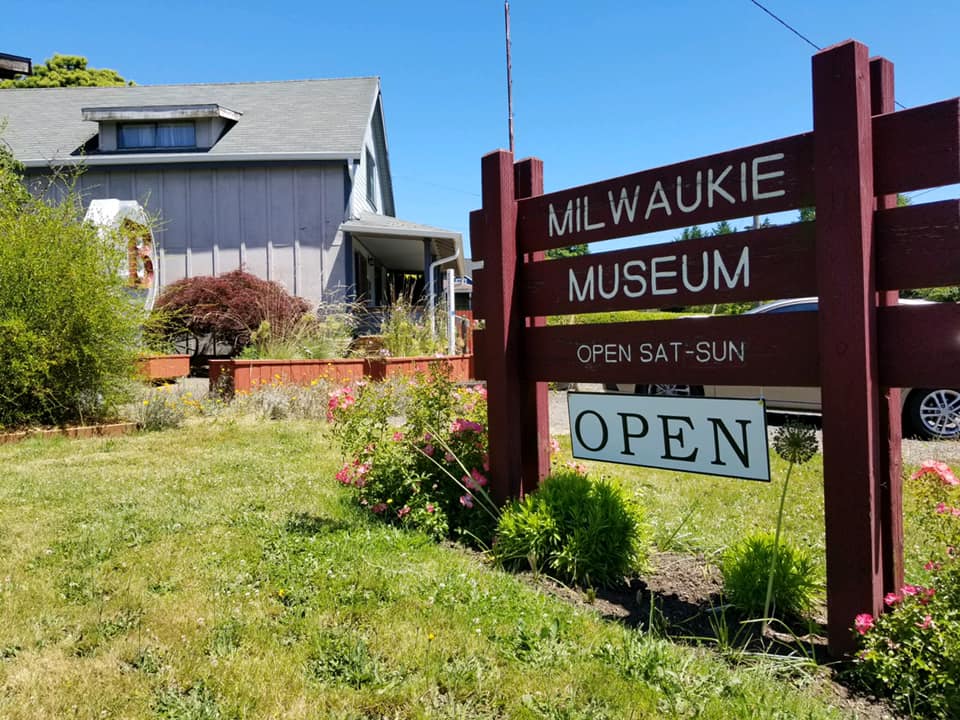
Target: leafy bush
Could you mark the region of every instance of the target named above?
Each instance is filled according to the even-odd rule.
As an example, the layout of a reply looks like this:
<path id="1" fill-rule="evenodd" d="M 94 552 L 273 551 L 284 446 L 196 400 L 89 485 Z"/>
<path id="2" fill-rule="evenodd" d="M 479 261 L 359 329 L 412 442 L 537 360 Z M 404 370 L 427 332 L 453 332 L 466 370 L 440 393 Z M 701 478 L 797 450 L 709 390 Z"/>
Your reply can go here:
<path id="1" fill-rule="evenodd" d="M 161 294 L 156 303 L 156 312 L 160 313 L 160 322 L 155 323 L 161 335 L 168 339 L 176 337 L 186 332 L 199 339 L 212 336 L 215 342 L 230 345 L 233 353 L 239 353 L 251 340 L 251 335 L 266 323 L 277 333 L 280 328 L 292 328 L 310 307 L 304 299 L 290 295 L 279 283 L 263 280 L 240 269 L 216 277 L 200 276 L 180 280 L 168 286 Z"/>
<path id="2" fill-rule="evenodd" d="M 819 589 L 815 564 L 810 554 L 781 540 L 778 544 L 773 533 L 760 533 L 747 536 L 727 550 L 723 557 L 721 567 L 725 593 L 730 602 L 749 616 L 758 617 L 763 616 L 767 593 L 770 568 L 774 566 L 771 615 L 781 618 L 795 618 L 809 610 Z"/>
<path id="3" fill-rule="evenodd" d="M 943 553 L 928 561 L 924 568 L 929 577 L 923 585 L 907 584 L 898 592 L 884 597 L 888 611 L 876 618 L 868 614 L 858 615 L 854 624 L 861 646 L 852 673 L 854 678 L 868 690 L 891 698 L 898 709 L 913 716 L 944 718 L 960 718 L 960 481 L 945 463 L 927 461 L 911 479 L 918 484 L 917 495 L 930 500 L 924 521 Z"/>
<path id="4" fill-rule="evenodd" d="M 125 258 L 124 249 L 115 234 L 99 234 L 93 226 L 83 223 L 83 207 L 68 185 L 65 200 L 55 203 L 31 196 L 21 186 L 17 168 L 8 155 L 0 149 L 0 358 L 5 366 L 0 378 L 0 426 L 10 427 L 28 424 L 59 424 L 100 420 L 110 415 L 128 393 L 141 312 L 129 301 L 120 272 Z"/>
<path id="5" fill-rule="evenodd" d="M 567 468 L 555 471 L 545 479 L 538 490 L 505 508 L 497 525 L 494 556 L 506 566 L 523 567 L 529 563 L 536 571 L 543 570 L 560 579 L 586 585 L 610 586 L 622 581 L 625 575 L 639 568 L 647 556 L 649 532 L 640 506 L 626 497 L 620 488 L 605 480 L 595 481 L 574 469 Z"/>
<path id="6" fill-rule="evenodd" d="M 387 522 L 423 530 L 436 537 L 458 537 L 474 543 L 487 544 L 491 538 L 497 511 L 486 491 L 488 466 L 486 426 L 486 397 L 484 388 L 457 388 L 451 380 L 447 364 L 433 362 L 429 375 L 421 374 L 408 381 L 375 384 L 360 382 L 331 392 L 328 417 L 346 460 L 336 475 L 338 482 L 354 489 L 360 505 Z M 402 426 L 395 423 L 399 416 L 406 418 Z"/>

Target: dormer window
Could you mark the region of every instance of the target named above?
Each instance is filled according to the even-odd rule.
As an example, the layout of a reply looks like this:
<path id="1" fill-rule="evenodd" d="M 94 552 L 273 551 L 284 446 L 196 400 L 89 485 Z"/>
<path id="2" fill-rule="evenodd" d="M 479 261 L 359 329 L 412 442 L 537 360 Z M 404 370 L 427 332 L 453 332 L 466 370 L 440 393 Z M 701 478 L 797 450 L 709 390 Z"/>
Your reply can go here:
<path id="1" fill-rule="evenodd" d="M 196 128 L 194 122 L 167 122 L 165 123 L 126 123 L 118 124 L 117 131 L 117 146 L 119 150 L 168 148 L 196 148 Z"/>
<path id="2" fill-rule="evenodd" d="M 121 152 L 205 151 L 213 147 L 217 142 L 241 117 L 242 113 L 214 104 L 192 105 L 136 106 L 82 108 L 83 119 L 98 123 L 99 129 L 95 149 L 102 153 Z"/>

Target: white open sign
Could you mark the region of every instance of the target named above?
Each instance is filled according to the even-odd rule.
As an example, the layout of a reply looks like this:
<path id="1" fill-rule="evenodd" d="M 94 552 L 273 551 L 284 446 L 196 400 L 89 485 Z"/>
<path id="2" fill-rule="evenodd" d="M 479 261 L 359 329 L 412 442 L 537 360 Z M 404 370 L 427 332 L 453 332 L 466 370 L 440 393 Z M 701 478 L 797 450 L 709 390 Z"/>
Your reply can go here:
<path id="1" fill-rule="evenodd" d="M 703 398 L 642 396 L 610 393 L 567 393 L 573 454 L 576 458 L 675 470 L 686 472 L 769 481 L 770 475 L 764 401 Z"/>

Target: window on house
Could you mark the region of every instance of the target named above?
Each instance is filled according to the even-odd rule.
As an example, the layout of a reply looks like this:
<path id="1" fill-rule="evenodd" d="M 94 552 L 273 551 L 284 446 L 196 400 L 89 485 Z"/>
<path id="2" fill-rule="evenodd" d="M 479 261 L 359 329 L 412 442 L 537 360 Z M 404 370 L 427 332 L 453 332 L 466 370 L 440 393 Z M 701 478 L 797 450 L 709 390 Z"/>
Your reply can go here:
<path id="1" fill-rule="evenodd" d="M 138 123 L 120 124 L 118 128 L 117 143 L 119 149 L 185 148 L 196 147 L 196 130 L 193 122 L 160 122 L 156 123 Z"/>
<path id="2" fill-rule="evenodd" d="M 377 208 L 377 200 L 376 165 L 372 154 L 368 149 L 366 152 L 366 196 L 368 201 L 375 211 Z"/>

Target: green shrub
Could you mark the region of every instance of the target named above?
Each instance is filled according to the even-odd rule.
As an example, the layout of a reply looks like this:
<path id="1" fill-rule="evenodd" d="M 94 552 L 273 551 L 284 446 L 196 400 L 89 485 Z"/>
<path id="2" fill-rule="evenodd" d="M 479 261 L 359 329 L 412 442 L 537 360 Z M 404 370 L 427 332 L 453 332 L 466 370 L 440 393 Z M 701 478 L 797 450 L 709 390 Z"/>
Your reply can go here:
<path id="1" fill-rule="evenodd" d="M 162 386 L 151 390 L 140 402 L 137 406 L 136 421 L 139 428 L 146 431 L 159 431 L 179 427 L 184 421 L 188 408 L 180 394 L 170 389 L 172 386 Z"/>
<path id="2" fill-rule="evenodd" d="M 794 618 L 800 616 L 811 608 L 814 597 L 819 588 L 816 567 L 810 554 L 781 540 L 778 549 L 773 533 L 758 533 L 746 537 L 728 549 L 723 557 L 721 569 L 723 577 L 725 595 L 731 603 L 749 616 L 758 617 L 763 616 L 771 564 L 774 566 L 771 615 L 781 618 Z"/>
<path id="3" fill-rule="evenodd" d="M 544 571 L 562 580 L 590 586 L 610 586 L 622 581 L 625 575 L 638 569 L 647 558 L 649 531 L 640 506 L 626 497 L 619 487 L 604 480 L 595 481 L 573 469 L 557 470 L 545 479 L 538 490 L 505 508 L 497 525 L 494 556 L 507 567 L 524 567 L 529 563 L 536 571 Z"/>
<path id="4" fill-rule="evenodd" d="M 19 190 L 19 177 L 13 164 L 0 158 L 0 355 L 5 367 L 0 382 L 0 425 L 7 427 L 30 424 L 61 424 L 106 419 L 128 395 L 141 313 L 128 297 L 120 271 L 125 258 L 124 248 L 114 234 L 99 234 L 93 226 L 83 223 L 83 209 L 78 197 L 67 188 L 65 199 L 54 204 Z"/>

